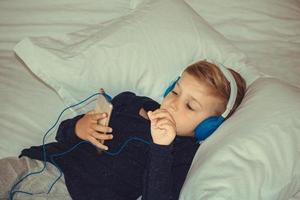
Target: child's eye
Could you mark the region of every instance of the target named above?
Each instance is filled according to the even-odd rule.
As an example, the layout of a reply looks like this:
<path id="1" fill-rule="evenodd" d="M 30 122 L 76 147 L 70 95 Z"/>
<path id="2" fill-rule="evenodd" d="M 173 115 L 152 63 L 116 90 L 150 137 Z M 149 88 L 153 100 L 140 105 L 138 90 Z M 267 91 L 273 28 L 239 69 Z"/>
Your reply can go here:
<path id="1" fill-rule="evenodd" d="M 171 90 L 172 94 L 177 95 L 179 94 L 173 90 L 172 91 Z"/>
<path id="2" fill-rule="evenodd" d="M 189 110 L 194 111 L 194 109 L 188 104 L 186 104 L 186 106 Z"/>

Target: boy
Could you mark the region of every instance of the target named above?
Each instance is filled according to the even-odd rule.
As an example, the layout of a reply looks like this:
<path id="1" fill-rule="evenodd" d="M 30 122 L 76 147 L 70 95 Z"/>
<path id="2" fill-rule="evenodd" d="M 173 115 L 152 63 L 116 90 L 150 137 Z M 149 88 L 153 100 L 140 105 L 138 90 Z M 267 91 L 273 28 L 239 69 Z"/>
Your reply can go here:
<path id="1" fill-rule="evenodd" d="M 165 97 L 161 105 L 149 98 L 137 96 L 130 92 L 125 92 L 116 96 L 112 101 L 114 108 L 108 128 L 97 123 L 98 120 L 106 117 L 105 113 L 95 113 L 91 112 L 62 122 L 57 133 L 56 142 L 45 145 L 46 150 L 47 170 L 39 175 L 30 176 L 18 185 L 20 191 L 27 191 L 31 189 L 35 195 L 39 195 L 48 199 L 99 199 L 110 200 L 137 199 L 141 194 L 143 200 L 165 200 L 178 199 L 183 184 L 194 156 L 198 148 L 199 144 L 194 136 L 197 125 L 212 116 L 221 116 L 227 108 L 231 93 L 230 83 L 220 68 L 213 64 L 205 61 L 200 61 L 186 68 L 180 78 L 169 93 Z M 42 151 L 43 145 L 23 150 L 20 158 L 8 158 L 0 160 L 0 175 L 11 172 L 16 173 L 15 177 L 7 179 L 9 188 L 0 188 L 1 195 L 6 196 L 15 180 L 27 173 L 25 165 L 30 167 L 30 171 L 36 171 L 41 165 L 41 161 L 44 160 Z M 245 82 L 241 76 L 232 70 L 230 70 L 237 86 L 237 94 L 230 112 L 226 117 L 230 116 L 241 102 L 245 92 Z M 58 166 L 64 175 L 53 187 L 49 194 L 45 194 L 48 190 L 44 188 L 39 191 L 37 186 L 32 185 L 48 181 L 48 185 L 56 179 L 54 164 Z M 33 199 L 30 195 L 15 191 L 17 187 L 10 194 L 15 197 Z M 81 144 L 70 152 L 61 156 L 56 156 L 52 160 L 51 155 L 59 154 L 73 148 L 76 144 Z M 100 155 L 95 146 L 105 150 Z M 13 167 L 8 163 L 14 163 Z"/>

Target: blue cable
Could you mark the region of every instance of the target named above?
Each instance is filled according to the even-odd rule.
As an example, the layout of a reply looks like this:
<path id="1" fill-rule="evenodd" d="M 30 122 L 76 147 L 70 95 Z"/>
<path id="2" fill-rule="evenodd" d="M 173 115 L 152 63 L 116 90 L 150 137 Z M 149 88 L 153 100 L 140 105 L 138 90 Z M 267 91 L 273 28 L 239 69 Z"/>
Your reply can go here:
<path id="1" fill-rule="evenodd" d="M 150 142 L 138 137 L 129 137 L 131 138 L 127 139 L 119 149 L 120 150 L 115 151 L 117 152 L 112 152 L 104 151 L 105 154 L 106 152 L 106 154 L 111 156 L 115 156 L 119 154 L 120 154 L 120 153 L 130 141 L 135 140 L 145 143 L 149 145 L 150 143 Z"/>
<path id="2" fill-rule="evenodd" d="M 23 193 L 29 195 L 35 195 L 31 192 L 27 192 L 18 190 L 14 191 L 15 187 L 19 184 L 25 179 L 29 176 L 41 173 L 45 170 L 47 163 L 46 158 L 45 139 L 46 137 L 52 129 L 56 126 L 60 119 L 63 113 L 67 110 L 71 108 L 79 105 L 94 97 L 94 96 L 102 94 L 103 95 L 110 101 L 111 101 L 111 97 L 105 93 L 96 93 L 92 95 L 76 104 L 69 106 L 62 111 L 61 112 L 53 126 L 44 134 L 42 147 L 43 145 L 43 167 L 40 171 L 34 172 L 32 172 L 28 174 L 23 177 L 13 185 L 9 193 L 9 200 L 13 200 L 13 196 L 17 193 Z M 91 143 L 87 141 L 81 141 L 72 147 L 68 150 L 64 152 L 50 155 L 50 158 L 55 167 L 58 169 L 60 174 L 54 181 L 50 186 L 47 192 L 47 194 L 49 194 L 55 184 L 62 176 L 62 171 L 55 162 L 54 159 L 55 157 L 59 157 L 69 153 L 82 144 L 87 143 Z M 127 146 L 128 143 L 134 140 L 136 140 L 145 143 L 149 145 L 151 143 L 150 142 L 138 137 L 130 137 L 130 138 L 126 140 L 120 148 L 116 152 L 102 151 L 107 154 L 111 156 L 115 156 L 121 153 L 123 149 Z M 42 194 L 40 193 L 34 193 L 37 194 Z"/>
<path id="3" fill-rule="evenodd" d="M 51 155 L 50 159 L 57 169 L 59 170 L 60 174 L 56 179 L 51 185 L 47 193 L 48 194 L 49 194 L 52 188 L 55 184 L 61 177 L 62 175 L 62 171 L 55 162 L 53 158 L 55 157 L 59 157 L 64 155 L 72 151 L 80 145 L 86 143 L 92 144 L 90 142 L 86 141 L 81 141 L 68 150 L 64 152 Z M 115 152 L 102 151 L 106 154 L 110 156 L 115 156 L 121 153 L 122 151 L 127 145 L 130 141 L 136 140 L 142 142 L 143 142 L 149 145 L 150 143 L 150 142 L 145 140 L 141 138 L 135 137 L 130 137 L 130 138 L 126 140 L 120 148 Z"/>
<path id="4" fill-rule="evenodd" d="M 67 107 L 62 111 L 61 112 L 53 126 L 44 134 L 42 142 L 43 150 L 43 167 L 40 171 L 34 172 L 28 174 L 23 177 L 13 185 L 9 193 L 9 200 L 13 200 L 13 195 L 18 192 L 22 193 L 26 193 L 32 195 L 34 194 L 30 192 L 18 191 L 14 191 L 15 187 L 26 178 L 31 175 L 38 174 L 42 172 L 43 172 L 46 167 L 46 157 L 45 140 L 46 137 L 52 129 L 56 126 L 64 112 L 69 109 L 77 106 L 81 104 L 94 97 L 95 96 L 102 94 L 103 93 L 96 93 L 83 100 L 78 103 L 72 105 Z"/>
<path id="5" fill-rule="evenodd" d="M 62 171 L 55 162 L 53 158 L 56 157 L 62 156 L 72 151 L 80 145 L 84 143 L 90 143 L 87 141 L 82 141 L 78 143 L 68 150 L 64 152 L 51 155 L 50 158 L 54 166 L 58 169 L 60 174 L 51 185 L 49 188 L 48 192 L 46 193 L 49 194 L 56 182 L 60 179 L 62 175 Z"/>

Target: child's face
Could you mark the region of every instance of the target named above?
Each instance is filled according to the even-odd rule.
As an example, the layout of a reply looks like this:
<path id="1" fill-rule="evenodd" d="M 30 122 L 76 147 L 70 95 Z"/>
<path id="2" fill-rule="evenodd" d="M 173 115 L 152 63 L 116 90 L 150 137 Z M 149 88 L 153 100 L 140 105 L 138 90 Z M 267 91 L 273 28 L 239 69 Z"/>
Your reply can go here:
<path id="1" fill-rule="evenodd" d="M 162 102 L 161 107 L 162 109 L 166 109 L 171 115 L 174 119 L 176 123 L 176 129 L 177 135 L 186 136 L 193 136 L 196 126 L 205 119 L 211 116 L 216 115 L 216 110 L 223 107 L 222 101 L 213 95 L 213 89 L 208 85 L 204 82 L 200 82 L 191 75 L 185 72 L 184 72 L 172 92 L 167 95 Z"/>

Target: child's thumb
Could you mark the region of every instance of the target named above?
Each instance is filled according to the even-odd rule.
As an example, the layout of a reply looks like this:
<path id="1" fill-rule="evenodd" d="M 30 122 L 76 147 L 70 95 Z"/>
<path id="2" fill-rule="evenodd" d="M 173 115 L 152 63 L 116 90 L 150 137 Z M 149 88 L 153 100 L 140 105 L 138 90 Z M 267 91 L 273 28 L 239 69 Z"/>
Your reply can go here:
<path id="1" fill-rule="evenodd" d="M 152 111 L 148 111 L 147 114 L 150 120 L 152 119 Z"/>

